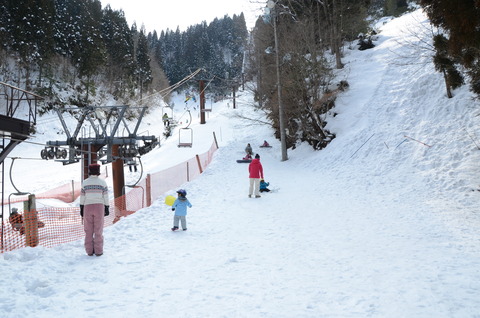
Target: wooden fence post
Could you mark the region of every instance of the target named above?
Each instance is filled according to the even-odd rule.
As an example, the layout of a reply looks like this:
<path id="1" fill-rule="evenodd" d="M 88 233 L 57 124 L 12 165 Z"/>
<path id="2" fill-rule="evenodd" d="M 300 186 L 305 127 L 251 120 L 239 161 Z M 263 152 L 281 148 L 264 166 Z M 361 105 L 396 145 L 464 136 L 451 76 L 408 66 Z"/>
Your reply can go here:
<path id="1" fill-rule="evenodd" d="M 213 132 L 214 140 L 217 150 L 219 148 L 216 136 L 215 132 Z"/>
<path id="2" fill-rule="evenodd" d="M 146 205 L 147 207 L 151 205 L 152 204 L 151 193 L 151 175 L 149 174 L 147 174 L 146 179 Z"/>
<path id="3" fill-rule="evenodd" d="M 197 153 L 196 157 L 200 173 L 201 175 L 203 172 L 199 156 Z"/>
<path id="4" fill-rule="evenodd" d="M 71 180 L 72 190 L 72 202 L 76 201 L 75 200 L 75 189 L 74 180 Z"/>
<path id="5" fill-rule="evenodd" d="M 39 244 L 38 231 L 38 220 L 36 208 L 35 194 L 30 194 L 28 197 L 28 201 L 24 201 L 24 222 L 25 232 L 26 246 L 35 247 Z"/>

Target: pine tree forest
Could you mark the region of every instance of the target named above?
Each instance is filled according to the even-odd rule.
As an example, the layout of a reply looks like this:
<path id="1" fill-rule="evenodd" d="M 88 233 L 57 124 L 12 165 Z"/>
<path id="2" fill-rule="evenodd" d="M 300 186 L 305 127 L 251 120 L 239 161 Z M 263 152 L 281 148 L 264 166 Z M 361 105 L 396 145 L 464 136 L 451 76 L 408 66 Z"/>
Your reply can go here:
<path id="1" fill-rule="evenodd" d="M 203 69 L 207 76 L 223 79 L 227 76 L 236 77 L 241 73 L 244 50 L 248 34 L 243 14 L 231 17 L 227 16 L 210 22 L 192 26 L 185 32 L 165 30 L 158 36 L 156 32 L 146 34 L 144 27 L 129 26 L 122 10 L 113 10 L 107 5 L 103 10 L 99 0 L 0 0 L 0 81 L 35 92 L 50 99 L 42 111 L 67 105 L 86 106 L 100 94 L 109 94 L 119 101 L 127 103 L 140 100 L 154 91 L 159 91 L 178 82 L 196 70 Z M 69 100 L 64 100 L 56 93 L 61 90 L 70 90 Z"/>

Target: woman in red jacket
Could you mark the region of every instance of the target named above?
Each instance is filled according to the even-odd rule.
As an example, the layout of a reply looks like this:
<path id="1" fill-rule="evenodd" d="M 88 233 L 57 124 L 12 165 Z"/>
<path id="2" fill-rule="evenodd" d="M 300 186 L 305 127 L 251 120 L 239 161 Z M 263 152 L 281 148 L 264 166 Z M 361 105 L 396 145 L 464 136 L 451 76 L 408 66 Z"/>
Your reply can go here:
<path id="1" fill-rule="evenodd" d="M 260 158 L 259 154 L 256 154 L 255 157 L 249 165 L 249 175 L 250 181 L 249 194 L 249 198 L 251 198 L 253 193 L 254 187 L 255 189 L 255 198 L 261 198 L 259 189 L 260 185 L 260 179 L 264 179 L 262 163 L 260 163 Z"/>

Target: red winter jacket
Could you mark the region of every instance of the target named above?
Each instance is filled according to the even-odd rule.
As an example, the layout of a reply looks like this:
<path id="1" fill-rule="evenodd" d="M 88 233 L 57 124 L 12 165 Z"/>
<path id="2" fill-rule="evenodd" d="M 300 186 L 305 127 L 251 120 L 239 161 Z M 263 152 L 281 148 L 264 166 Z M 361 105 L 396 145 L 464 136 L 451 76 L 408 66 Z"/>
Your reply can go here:
<path id="1" fill-rule="evenodd" d="M 253 159 L 251 163 L 249 165 L 249 178 L 263 178 L 263 168 L 261 164 L 259 159 Z"/>

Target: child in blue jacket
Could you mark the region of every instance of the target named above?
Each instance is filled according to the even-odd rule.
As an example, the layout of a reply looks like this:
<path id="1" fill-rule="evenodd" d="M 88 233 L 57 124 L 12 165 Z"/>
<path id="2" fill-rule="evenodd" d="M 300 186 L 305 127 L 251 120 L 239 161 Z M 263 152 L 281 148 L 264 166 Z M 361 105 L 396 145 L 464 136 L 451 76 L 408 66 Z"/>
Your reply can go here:
<path id="1" fill-rule="evenodd" d="M 179 222 L 181 221 L 183 231 L 187 230 L 186 218 L 187 212 L 187 207 L 192 207 L 191 203 L 189 201 L 186 197 L 187 193 L 185 190 L 181 189 L 177 191 L 178 196 L 176 200 L 174 202 L 172 206 L 172 211 L 175 211 L 173 228 L 170 230 L 175 231 L 179 229 Z"/>
<path id="2" fill-rule="evenodd" d="M 269 186 L 269 182 L 265 182 L 265 180 L 263 179 L 260 180 L 260 184 L 259 191 L 262 192 L 270 192 L 270 189 L 266 188 Z"/>

